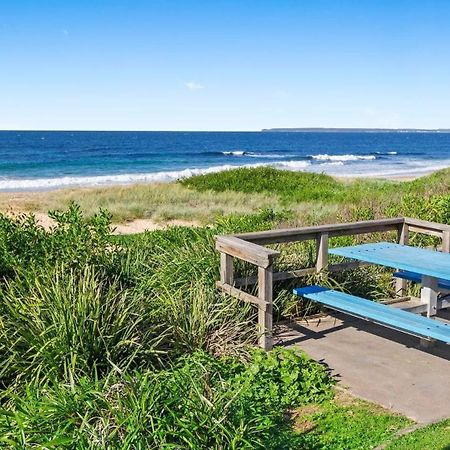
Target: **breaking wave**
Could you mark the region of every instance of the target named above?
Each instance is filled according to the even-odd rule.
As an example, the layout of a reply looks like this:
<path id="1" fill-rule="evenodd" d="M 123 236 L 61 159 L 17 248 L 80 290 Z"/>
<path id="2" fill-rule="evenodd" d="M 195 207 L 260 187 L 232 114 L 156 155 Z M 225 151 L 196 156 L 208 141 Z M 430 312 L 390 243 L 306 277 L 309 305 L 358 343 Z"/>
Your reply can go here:
<path id="1" fill-rule="evenodd" d="M 359 155 L 347 154 L 337 155 L 323 154 L 320 154 L 316 155 L 311 155 L 310 157 L 315 160 L 324 161 L 339 161 L 343 162 L 347 161 L 370 160 L 375 160 L 377 156 L 371 155 Z"/>
<path id="2" fill-rule="evenodd" d="M 70 176 L 50 178 L 39 178 L 19 179 L 21 178 L 0 179 L 0 191 L 41 190 L 48 190 L 65 187 L 78 186 L 101 186 L 105 185 L 145 183 L 157 182 L 168 182 L 197 175 L 212 173 L 239 168 L 241 167 L 246 168 L 269 166 L 280 169 L 300 170 L 308 167 L 310 163 L 306 161 L 288 161 L 279 163 L 261 163 L 238 165 L 223 165 L 204 168 L 189 168 L 177 171 L 166 171 L 147 173 L 136 173 L 116 174 L 96 176 Z"/>

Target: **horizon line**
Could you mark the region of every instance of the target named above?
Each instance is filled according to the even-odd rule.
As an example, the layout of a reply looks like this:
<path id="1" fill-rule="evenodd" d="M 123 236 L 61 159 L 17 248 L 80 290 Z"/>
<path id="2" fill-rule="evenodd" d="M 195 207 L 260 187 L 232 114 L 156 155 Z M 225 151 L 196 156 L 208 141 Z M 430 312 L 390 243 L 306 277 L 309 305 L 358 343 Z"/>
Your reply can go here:
<path id="1" fill-rule="evenodd" d="M 213 132 L 218 133 L 228 133 L 232 132 L 249 133 L 285 131 L 325 131 L 329 130 L 334 131 L 356 131 L 360 130 L 371 131 L 408 132 L 424 131 L 425 132 L 450 132 L 450 128 L 423 128 L 401 127 L 394 128 L 384 127 L 273 127 L 271 128 L 266 128 L 250 130 L 235 130 L 231 129 L 227 130 L 207 130 L 165 129 L 68 129 L 49 129 L 45 128 L 39 129 L 28 128 L 18 129 L 0 129 L 0 132 L 159 132 L 188 133 L 188 132 L 197 133 Z"/>

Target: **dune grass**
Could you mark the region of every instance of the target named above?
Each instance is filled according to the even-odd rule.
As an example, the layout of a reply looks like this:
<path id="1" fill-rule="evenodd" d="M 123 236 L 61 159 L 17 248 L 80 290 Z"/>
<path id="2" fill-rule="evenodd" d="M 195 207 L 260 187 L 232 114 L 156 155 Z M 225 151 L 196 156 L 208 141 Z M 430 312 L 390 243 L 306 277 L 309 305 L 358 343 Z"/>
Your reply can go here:
<path id="1" fill-rule="evenodd" d="M 336 179 L 327 175 L 301 172 L 281 171 L 268 167 L 252 168 L 244 168 L 211 174 L 195 176 L 179 182 L 183 185 L 202 192 L 212 191 L 219 192 L 229 191 L 251 193 L 264 193 L 277 194 L 284 203 L 318 201 L 336 203 L 359 203 L 368 199 L 382 201 L 387 197 L 393 200 L 411 192 L 418 195 L 428 195 L 448 193 L 450 186 L 450 169 L 444 170 L 431 175 L 411 181 L 400 181 L 369 179 Z"/>
<path id="2" fill-rule="evenodd" d="M 265 167 L 248 169 L 244 168 L 198 176 L 172 183 L 77 189 L 64 189 L 51 192 L 6 194 L 0 195 L 0 209 L 44 213 L 50 210 L 66 208 L 71 201 L 80 205 L 85 214 L 90 217 L 101 207 L 107 209 L 112 215 L 113 222 L 117 223 L 137 219 L 149 219 L 156 222 L 185 221 L 201 224 L 213 223 L 217 217 L 233 214 L 248 214 L 267 207 L 275 211 L 288 210 L 292 212 L 289 224 L 296 225 L 368 218 L 395 213 L 395 207 L 408 197 L 419 198 L 448 195 L 450 188 L 450 169 L 411 181 L 399 181 L 364 179 L 336 179 L 323 174 L 283 171 Z"/>
<path id="3" fill-rule="evenodd" d="M 0 195 L 0 208 L 4 211 L 11 209 L 20 211 L 45 213 L 50 210 L 67 208 L 71 201 L 80 205 L 85 215 L 91 216 L 97 212 L 100 207 L 106 209 L 111 213 L 114 223 L 135 219 L 149 219 L 159 222 L 166 222 L 172 220 L 194 221 L 201 224 L 210 223 L 217 217 L 230 214 L 244 214 L 257 211 L 262 208 L 269 207 L 277 208 L 278 198 L 269 194 L 256 194 L 248 195 L 243 193 L 227 192 L 218 193 L 214 192 L 198 192 L 176 183 L 155 184 L 157 183 L 126 186 L 112 186 L 101 188 L 67 189 L 46 192 L 18 194 L 13 195 L 7 194 Z"/>

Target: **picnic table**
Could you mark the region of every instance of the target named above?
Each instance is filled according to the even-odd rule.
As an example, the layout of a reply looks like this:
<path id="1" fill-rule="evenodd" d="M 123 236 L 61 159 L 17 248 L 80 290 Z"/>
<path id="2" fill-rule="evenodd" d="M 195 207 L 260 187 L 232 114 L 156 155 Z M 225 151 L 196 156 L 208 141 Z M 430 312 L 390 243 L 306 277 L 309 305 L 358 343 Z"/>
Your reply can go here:
<path id="1" fill-rule="evenodd" d="M 333 309 L 420 337 L 428 341 L 439 340 L 450 344 L 450 325 L 431 318 L 436 315 L 439 306 L 449 306 L 448 301 L 442 301 L 439 297 L 440 292 L 450 286 L 450 254 L 441 252 L 404 245 L 385 242 L 367 244 L 329 249 L 329 254 L 336 255 L 400 270 L 393 275 L 421 282 L 421 302 L 426 305 L 427 317 L 387 305 L 321 286 L 314 285 L 294 289 L 295 294 L 323 304 Z"/>
<path id="2" fill-rule="evenodd" d="M 439 290 L 440 286 L 447 287 L 446 284 L 450 287 L 450 254 L 432 250 L 393 243 L 385 242 L 376 243 L 364 244 L 353 246 L 333 248 L 329 250 L 330 254 L 337 255 L 384 266 L 399 270 L 395 275 L 416 281 L 420 281 L 422 286 L 421 293 L 421 298 L 422 302 L 427 304 L 427 317 L 436 316 Z"/>

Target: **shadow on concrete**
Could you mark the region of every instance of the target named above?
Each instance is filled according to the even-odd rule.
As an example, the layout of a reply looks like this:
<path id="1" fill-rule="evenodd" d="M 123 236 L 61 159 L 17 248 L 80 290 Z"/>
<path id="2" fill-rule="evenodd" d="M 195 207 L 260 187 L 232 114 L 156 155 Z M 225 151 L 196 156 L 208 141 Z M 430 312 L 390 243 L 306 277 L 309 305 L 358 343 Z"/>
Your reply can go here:
<path id="1" fill-rule="evenodd" d="M 275 329 L 275 345 L 288 346 L 301 343 L 307 340 L 312 339 L 317 340 L 322 339 L 332 334 L 347 328 L 353 328 L 358 331 L 362 331 L 397 343 L 409 348 L 413 348 L 437 357 L 450 361 L 450 345 L 440 342 L 436 342 L 428 348 L 421 346 L 419 338 L 378 324 L 353 317 L 340 312 L 330 311 L 326 317 L 335 319 L 335 326 L 321 327 L 321 317 L 310 320 L 305 318 L 300 321 L 283 323 L 278 325 Z M 450 320 L 450 311 L 440 311 L 439 317 L 444 319 L 445 321 Z M 355 345 L 359 344 L 355 339 Z"/>

